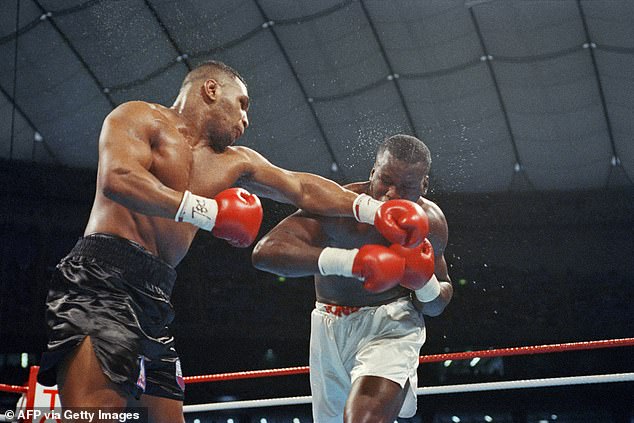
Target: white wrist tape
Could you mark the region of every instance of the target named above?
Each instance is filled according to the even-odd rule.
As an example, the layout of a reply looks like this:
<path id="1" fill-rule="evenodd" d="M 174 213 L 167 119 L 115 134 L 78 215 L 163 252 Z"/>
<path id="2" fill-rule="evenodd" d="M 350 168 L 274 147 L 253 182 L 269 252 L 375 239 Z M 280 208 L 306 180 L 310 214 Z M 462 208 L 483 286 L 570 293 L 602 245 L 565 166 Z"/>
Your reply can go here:
<path id="1" fill-rule="evenodd" d="M 323 249 L 319 256 L 318 263 L 319 270 L 321 275 L 336 275 L 350 277 L 354 277 L 352 272 L 354 260 L 359 250 L 354 248 L 350 250 L 337 248 L 328 247 Z"/>
<path id="2" fill-rule="evenodd" d="M 199 227 L 210 232 L 214 227 L 218 211 L 217 203 L 215 200 L 193 194 L 189 191 L 185 191 L 183 198 L 175 217 L 175 221 L 180 222 L 187 222 Z"/>
<path id="3" fill-rule="evenodd" d="M 421 288 L 415 291 L 416 296 L 420 302 L 429 302 L 434 300 L 440 295 L 441 291 L 441 287 L 439 281 L 434 274 L 429 281 Z"/>
<path id="4" fill-rule="evenodd" d="M 356 220 L 362 223 L 374 224 L 376 213 L 378 209 L 383 203 L 383 202 L 377 200 L 366 194 L 360 194 L 353 203 L 353 214 Z"/>

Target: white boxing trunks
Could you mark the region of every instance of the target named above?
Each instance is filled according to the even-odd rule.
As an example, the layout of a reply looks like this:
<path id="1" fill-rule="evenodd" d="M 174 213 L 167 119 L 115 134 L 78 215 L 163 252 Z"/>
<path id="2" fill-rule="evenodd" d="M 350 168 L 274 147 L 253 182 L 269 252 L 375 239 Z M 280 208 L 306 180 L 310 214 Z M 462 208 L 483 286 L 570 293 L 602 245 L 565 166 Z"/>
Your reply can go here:
<path id="1" fill-rule="evenodd" d="M 361 376 L 376 376 L 386 378 L 404 387 L 409 379 L 409 388 L 402 407 L 399 413 L 399 417 L 412 417 L 416 412 L 417 369 L 420 350 L 425 340 L 424 319 L 408 297 L 404 297 L 384 305 L 358 308 L 329 305 L 317 302 L 311 316 L 310 363 L 310 379 L 313 402 L 313 418 L 316 423 L 342 422 L 345 404 L 354 381 Z"/>

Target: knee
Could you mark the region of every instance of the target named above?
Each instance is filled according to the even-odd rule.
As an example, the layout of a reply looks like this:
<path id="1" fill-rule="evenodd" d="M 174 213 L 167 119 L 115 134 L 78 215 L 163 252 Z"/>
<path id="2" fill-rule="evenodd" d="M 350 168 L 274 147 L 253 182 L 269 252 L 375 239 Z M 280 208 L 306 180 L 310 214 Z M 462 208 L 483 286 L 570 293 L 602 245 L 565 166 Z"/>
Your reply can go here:
<path id="1" fill-rule="evenodd" d="M 392 411 L 375 405 L 365 404 L 362 406 L 354 405 L 346 406 L 344 412 L 344 423 L 394 423 L 395 418 L 390 411 Z"/>

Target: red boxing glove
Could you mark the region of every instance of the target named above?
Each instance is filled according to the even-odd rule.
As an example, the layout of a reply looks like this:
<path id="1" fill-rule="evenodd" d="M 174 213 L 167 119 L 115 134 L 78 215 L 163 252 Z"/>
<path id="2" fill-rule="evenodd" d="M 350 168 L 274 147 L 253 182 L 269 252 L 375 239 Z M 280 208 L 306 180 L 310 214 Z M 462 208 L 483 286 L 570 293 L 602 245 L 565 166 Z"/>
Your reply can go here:
<path id="1" fill-rule="evenodd" d="M 428 218 L 422 207 L 412 201 L 406 200 L 399 199 L 387 201 L 380 206 L 377 211 L 374 224 L 378 231 L 389 241 L 395 243 L 411 248 L 419 245 L 425 238 L 429 231 L 429 225 Z"/>
<path id="2" fill-rule="evenodd" d="M 321 251 L 318 261 L 320 275 L 337 275 L 362 279 L 364 288 L 371 292 L 378 293 L 383 292 L 398 285 L 405 271 L 405 259 L 387 247 L 379 245 L 366 245 L 358 249 L 351 250 L 328 247 Z"/>
<path id="3" fill-rule="evenodd" d="M 383 292 L 399 284 L 405 270 L 405 259 L 400 256 L 388 248 L 380 245 L 366 245 L 360 248 L 354 260 L 352 270 L 353 275 L 360 278 L 364 281 L 363 285 L 366 290 L 375 293 Z"/>
<path id="4" fill-rule="evenodd" d="M 377 200 L 366 194 L 360 194 L 353 203 L 353 214 L 356 220 L 363 223 L 373 224 L 377 229 L 388 241 L 409 247 L 413 247 L 419 245 L 427 235 L 429 230 L 428 217 L 422 208 L 417 203 L 407 200 L 399 199 L 382 202 Z"/>
<path id="5" fill-rule="evenodd" d="M 252 244 L 257 236 L 263 217 L 263 210 L 259 198 L 255 195 L 241 188 L 231 188 L 221 192 L 214 198 L 217 203 L 218 211 L 212 233 L 216 237 L 227 240 L 230 245 L 237 247 L 247 247 Z"/>
<path id="6" fill-rule="evenodd" d="M 423 243 L 417 247 L 413 248 L 406 248 L 398 244 L 394 244 L 390 246 L 391 250 L 397 253 L 406 260 L 405 272 L 400 284 L 404 287 L 415 291 L 421 288 L 431 279 L 434 274 L 434 252 L 431 244 L 428 239 L 424 239 Z"/>
<path id="7" fill-rule="evenodd" d="M 175 218 L 176 221 L 190 223 L 202 229 L 212 232 L 214 236 L 227 240 L 232 245 L 238 247 L 247 247 L 255 240 L 263 217 L 262 207 L 258 197 L 241 188 L 230 188 L 219 193 L 214 200 L 193 194 L 189 191 L 185 191 Z"/>

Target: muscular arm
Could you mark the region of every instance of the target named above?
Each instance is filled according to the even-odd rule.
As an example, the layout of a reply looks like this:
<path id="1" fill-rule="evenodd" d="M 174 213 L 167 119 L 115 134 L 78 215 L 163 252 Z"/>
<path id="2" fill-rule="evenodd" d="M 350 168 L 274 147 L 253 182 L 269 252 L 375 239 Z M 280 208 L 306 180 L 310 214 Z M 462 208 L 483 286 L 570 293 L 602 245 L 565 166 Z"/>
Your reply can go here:
<path id="1" fill-rule="evenodd" d="M 175 214 L 183 194 L 173 190 L 161 183 L 150 171 L 153 159 L 152 148 L 152 138 L 156 130 L 150 105 L 140 102 L 131 102 L 119 106 L 105 119 L 100 136 L 99 149 L 98 189 L 106 197 L 136 212 L 149 215 L 172 218 Z"/>
<path id="2" fill-rule="evenodd" d="M 430 316 L 437 316 L 441 314 L 452 299 L 453 293 L 453 289 L 449 275 L 446 261 L 444 256 L 444 252 L 448 242 L 448 226 L 444 215 L 438 206 L 430 202 L 430 206 L 426 207 L 425 210 L 428 215 L 430 224 L 430 232 L 428 237 L 434 248 L 435 261 L 434 274 L 440 283 L 441 289 L 441 293 L 435 300 L 421 304 L 423 313 Z"/>
<path id="3" fill-rule="evenodd" d="M 253 265 L 261 270 L 288 277 L 298 277 L 319 274 L 318 263 L 319 256 L 323 248 L 324 235 L 318 220 L 300 211 L 286 218 L 257 243 L 252 254 Z"/>
<path id="4" fill-rule="evenodd" d="M 353 209 L 352 205 L 358 194 L 344 188 L 331 180 L 309 173 L 289 171 L 275 166 L 258 153 L 252 150 L 243 148 L 243 153 L 247 155 L 248 169 L 238 183 L 249 191 L 282 203 L 292 204 L 310 213 L 325 216 L 353 216 Z"/>

